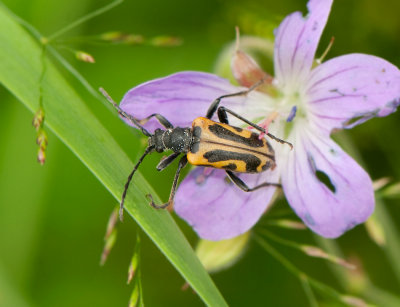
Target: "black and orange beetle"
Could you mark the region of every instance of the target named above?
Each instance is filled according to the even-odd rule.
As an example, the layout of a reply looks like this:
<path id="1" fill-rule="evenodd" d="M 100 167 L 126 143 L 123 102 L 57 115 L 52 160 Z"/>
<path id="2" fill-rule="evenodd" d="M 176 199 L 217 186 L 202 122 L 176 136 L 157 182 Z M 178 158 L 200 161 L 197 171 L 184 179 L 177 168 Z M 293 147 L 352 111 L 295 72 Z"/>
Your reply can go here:
<path id="1" fill-rule="evenodd" d="M 247 90 L 221 96 L 214 100 L 210 106 L 205 117 L 199 117 L 194 120 L 191 127 L 175 127 L 162 115 L 155 113 L 142 120 L 137 119 L 123 111 L 101 87 L 100 90 L 107 99 L 118 111 L 120 115 L 127 119 L 140 130 L 148 139 L 148 145 L 145 151 L 136 164 L 128 177 L 122 196 L 120 206 L 120 216 L 122 220 L 124 201 L 128 188 L 132 178 L 145 156 L 155 151 L 160 153 L 170 150 L 174 152 L 160 161 L 156 168 L 161 171 L 171 164 L 180 154 L 185 154 L 181 158 L 174 178 L 168 202 L 161 205 L 155 204 L 150 193 L 146 196 L 151 200 L 150 205 L 158 209 L 165 208 L 173 202 L 181 170 L 189 163 L 194 165 L 225 169 L 228 176 L 234 184 L 247 193 L 266 186 L 280 186 L 280 184 L 265 182 L 250 189 L 234 172 L 247 173 L 259 173 L 275 167 L 275 154 L 273 148 L 265 138 L 259 138 L 259 134 L 237 127 L 229 125 L 227 113 L 232 115 L 278 142 L 287 144 L 292 148 L 292 144 L 278 138 L 267 132 L 262 128 L 223 106 L 219 107 L 220 101 L 224 98 L 245 95 L 260 85 L 265 80 L 261 80 Z M 156 118 L 165 129 L 156 129 L 153 135 L 142 126 L 152 117 Z M 220 122 L 216 122 L 210 119 L 217 112 Z"/>

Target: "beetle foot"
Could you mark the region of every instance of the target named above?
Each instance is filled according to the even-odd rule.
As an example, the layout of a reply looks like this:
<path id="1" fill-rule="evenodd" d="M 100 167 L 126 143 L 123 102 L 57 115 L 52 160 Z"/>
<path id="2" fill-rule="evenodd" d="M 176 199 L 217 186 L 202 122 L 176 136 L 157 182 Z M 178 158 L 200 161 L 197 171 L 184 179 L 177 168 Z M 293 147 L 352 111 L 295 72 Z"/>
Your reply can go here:
<path id="1" fill-rule="evenodd" d="M 153 208 L 158 209 L 163 209 L 167 208 L 170 204 L 170 202 L 165 203 L 160 205 L 155 204 L 153 198 L 151 194 L 147 194 L 146 197 L 150 200 L 150 204 Z"/>

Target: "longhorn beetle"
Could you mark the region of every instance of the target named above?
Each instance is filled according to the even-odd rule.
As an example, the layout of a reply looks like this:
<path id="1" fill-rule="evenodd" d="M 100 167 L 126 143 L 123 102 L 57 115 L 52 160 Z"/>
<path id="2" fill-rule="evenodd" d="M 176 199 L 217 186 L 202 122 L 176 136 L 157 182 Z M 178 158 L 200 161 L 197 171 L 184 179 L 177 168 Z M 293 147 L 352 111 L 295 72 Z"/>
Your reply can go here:
<path id="1" fill-rule="evenodd" d="M 246 95 L 264 82 L 263 78 L 249 89 L 239 92 L 220 96 L 212 102 L 205 117 L 199 117 L 194 120 L 191 127 L 174 127 L 162 114 L 154 113 L 142 120 L 137 119 L 123 111 L 101 87 L 100 91 L 117 110 L 120 115 L 128 120 L 142 132 L 148 139 L 148 145 L 145 151 L 136 164 L 127 179 L 121 199 L 119 215 L 122 221 L 124 202 L 131 179 L 146 155 L 155 151 L 161 153 L 168 150 L 173 150 L 172 154 L 160 161 L 156 168 L 161 171 L 171 164 L 180 154 L 185 154 L 181 158 L 174 178 L 168 202 L 160 205 L 155 204 L 151 194 L 146 195 L 150 201 L 150 205 L 158 209 L 165 208 L 173 202 L 181 170 L 189 163 L 194 165 L 225 169 L 228 176 L 232 182 L 245 192 L 250 192 L 263 187 L 272 186 L 280 187 L 280 184 L 266 182 L 250 188 L 233 172 L 250 173 L 258 173 L 275 167 L 275 153 L 268 141 L 264 138 L 259 139 L 259 134 L 240 128 L 229 125 L 227 113 L 239 119 L 278 142 L 289 145 L 293 149 L 292 143 L 282 140 L 267 132 L 261 127 L 244 118 L 231 110 L 219 105 L 223 98 Z M 165 129 L 156 129 L 153 135 L 142 126 L 152 117 L 156 118 Z M 220 122 L 210 120 L 216 111 Z"/>

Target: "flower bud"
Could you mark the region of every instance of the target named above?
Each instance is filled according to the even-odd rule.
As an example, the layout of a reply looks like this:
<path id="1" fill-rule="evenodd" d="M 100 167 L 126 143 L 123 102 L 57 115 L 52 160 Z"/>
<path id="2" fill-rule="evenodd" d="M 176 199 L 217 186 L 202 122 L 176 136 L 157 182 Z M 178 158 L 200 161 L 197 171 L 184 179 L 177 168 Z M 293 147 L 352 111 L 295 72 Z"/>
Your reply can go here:
<path id="1" fill-rule="evenodd" d="M 382 196 L 388 198 L 399 198 L 400 196 L 400 183 L 398 182 L 396 183 L 394 183 L 386 187 L 382 190 Z"/>
<path id="2" fill-rule="evenodd" d="M 241 50 L 237 50 L 234 54 L 231 61 L 231 68 L 234 76 L 240 85 L 247 87 L 251 87 L 252 85 L 256 83 L 260 80 L 267 77 L 269 79 L 265 81 L 271 83 L 272 77 L 268 76 L 266 72 L 264 72 L 252 57 Z"/>
<path id="3" fill-rule="evenodd" d="M 231 266 L 238 261 L 245 250 L 250 237 L 250 231 L 231 239 L 218 241 L 210 241 L 202 239 L 199 242 L 196 248 L 196 254 L 205 268 L 209 272 L 215 272 L 227 268 Z"/>
<path id="4" fill-rule="evenodd" d="M 112 42 L 119 41 L 126 36 L 125 34 L 119 31 L 109 31 L 111 32 L 106 32 L 100 35 L 100 39 L 106 41 L 110 41 Z"/>
<path id="5" fill-rule="evenodd" d="M 305 245 L 301 245 L 301 250 L 306 254 L 309 256 L 314 257 L 325 259 L 332 262 L 333 263 L 340 265 L 348 269 L 354 270 L 356 267 L 355 265 L 350 263 L 345 260 L 338 257 L 334 255 L 326 253 L 326 252 L 319 248 L 314 246 Z"/>
<path id="6" fill-rule="evenodd" d="M 132 44 L 140 44 L 144 42 L 144 40 L 143 36 L 135 34 L 129 34 L 118 31 L 115 31 L 111 32 L 107 32 L 100 35 L 100 39 L 104 41 L 115 43 Z"/>
<path id="7" fill-rule="evenodd" d="M 240 85 L 244 86 L 248 88 L 255 84 L 264 78 L 264 81 L 256 90 L 266 93 L 272 96 L 277 96 L 278 92 L 274 85 L 272 84 L 273 78 L 268 74 L 261 69 L 261 68 L 251 56 L 240 50 L 237 50 L 233 56 L 231 62 L 231 69 L 234 77 Z"/>
<path id="8" fill-rule="evenodd" d="M 119 203 L 118 206 L 115 207 L 110 216 L 108 222 L 105 235 L 104 240 L 107 240 L 110 236 L 114 229 L 115 229 L 118 222 L 118 217 L 119 207 Z"/>
<path id="9" fill-rule="evenodd" d="M 150 40 L 150 44 L 154 46 L 161 47 L 171 47 L 178 46 L 182 44 L 182 39 L 181 39 L 177 37 L 169 36 L 158 36 L 156 37 L 155 37 Z"/>
<path id="10" fill-rule="evenodd" d="M 138 286 L 135 286 L 132 292 L 129 303 L 128 307 L 134 307 L 142 305 L 140 303 L 141 301 L 140 290 Z"/>
<path id="11" fill-rule="evenodd" d="M 108 256 L 112 249 L 116 241 L 117 237 L 117 231 L 118 230 L 114 229 L 112 231 L 106 239 L 105 238 L 105 243 L 101 257 L 100 264 L 100 265 L 104 265 L 108 257 Z"/>
<path id="12" fill-rule="evenodd" d="M 42 45 L 47 45 L 49 43 L 49 39 L 46 37 L 42 37 L 44 36 L 40 37 L 40 41 Z"/>
<path id="13" fill-rule="evenodd" d="M 144 42 L 144 39 L 142 35 L 130 34 L 126 35 L 125 36 L 120 42 L 130 45 L 134 45 L 141 44 Z"/>
<path id="14" fill-rule="evenodd" d="M 372 214 L 370 218 L 365 222 L 365 226 L 368 234 L 373 241 L 378 245 L 381 246 L 385 246 L 386 244 L 386 237 L 384 229 L 381 223 L 377 218 L 375 214 Z"/>
<path id="15" fill-rule="evenodd" d="M 374 191 L 377 191 L 383 188 L 389 184 L 391 180 L 389 177 L 383 177 L 379 179 L 373 181 L 373 187 Z"/>
<path id="16" fill-rule="evenodd" d="M 78 60 L 89 63 L 95 63 L 95 60 L 93 56 L 86 52 L 82 51 L 76 51 L 75 55 Z"/>
<path id="17" fill-rule="evenodd" d="M 346 279 L 346 288 L 349 293 L 362 293 L 366 291 L 368 289 L 369 285 L 369 280 L 364 269 L 362 264 L 361 259 L 354 255 L 351 258 L 351 262 L 355 264 L 356 269 L 351 271 L 346 271 L 344 272 Z"/>
<path id="18" fill-rule="evenodd" d="M 40 107 L 37 112 L 36 112 L 32 121 L 32 124 L 35 128 L 37 130 L 41 127 L 42 127 L 44 120 L 44 113 L 43 108 Z"/>
<path id="19" fill-rule="evenodd" d="M 106 233 L 104 239 L 105 243 L 101 257 L 100 265 L 104 265 L 111 250 L 115 243 L 117 236 L 117 229 L 116 227 L 118 223 L 118 217 L 119 205 L 115 207 L 110 216 L 107 224 Z"/>
<path id="20" fill-rule="evenodd" d="M 129 284 L 132 280 L 138 270 L 140 261 L 140 256 L 141 240 L 139 234 L 140 233 L 137 233 L 136 242 L 134 252 L 132 257 L 131 260 L 128 271 L 128 277 L 127 284 Z"/>
<path id="21" fill-rule="evenodd" d="M 45 150 L 41 147 L 39 147 L 37 158 L 37 161 L 42 165 L 44 165 L 46 159 L 46 155 Z"/>
<path id="22" fill-rule="evenodd" d="M 136 272 L 138 267 L 139 259 L 139 254 L 135 252 L 131 260 L 128 271 L 128 275 L 127 284 L 131 284 L 130 283 L 135 275 Z"/>
<path id="23" fill-rule="evenodd" d="M 48 142 L 47 136 L 43 128 L 45 117 L 44 108 L 40 105 L 39 109 L 36 112 L 32 121 L 32 124 L 35 128 L 37 132 L 36 142 L 39 146 L 37 157 L 37 161 L 42 165 L 44 165 L 46 158 L 46 153 L 45 153 Z"/>
<path id="24" fill-rule="evenodd" d="M 267 223 L 270 225 L 272 225 L 284 228 L 298 230 L 302 230 L 307 229 L 307 228 L 304 223 L 292 220 L 284 219 L 279 219 L 277 220 L 272 220 Z"/>
<path id="25" fill-rule="evenodd" d="M 38 132 L 36 140 L 36 143 L 44 150 L 46 149 L 48 142 L 47 136 L 44 130 L 42 129 L 41 128 Z"/>
<path id="26" fill-rule="evenodd" d="M 365 301 L 360 298 L 348 295 L 345 295 L 341 296 L 341 301 L 350 306 L 359 307 L 365 307 L 369 306 Z"/>

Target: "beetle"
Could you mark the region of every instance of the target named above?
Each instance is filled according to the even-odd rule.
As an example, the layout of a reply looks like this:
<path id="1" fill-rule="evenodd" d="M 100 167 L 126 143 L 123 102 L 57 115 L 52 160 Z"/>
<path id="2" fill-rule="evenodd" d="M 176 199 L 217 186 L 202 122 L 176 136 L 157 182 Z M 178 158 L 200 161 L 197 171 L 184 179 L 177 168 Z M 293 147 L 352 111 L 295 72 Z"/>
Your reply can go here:
<path id="1" fill-rule="evenodd" d="M 263 78 L 248 89 L 240 92 L 220 96 L 212 102 L 205 116 L 194 119 L 191 127 L 174 127 L 163 115 L 156 113 L 152 114 L 144 119 L 139 120 L 122 110 L 113 100 L 104 89 L 100 88 L 100 90 L 107 100 L 111 103 L 121 116 L 127 119 L 143 133 L 148 139 L 148 145 L 129 175 L 121 198 L 119 215 L 122 221 L 123 215 L 124 201 L 131 181 L 134 174 L 146 156 L 154 151 L 160 153 L 171 150 L 174 152 L 160 161 L 156 168 L 161 171 L 171 164 L 179 155 L 184 154 L 179 161 L 177 170 L 175 174 L 169 198 L 166 203 L 159 205 L 155 204 L 151 194 L 146 195 L 150 201 L 150 205 L 157 209 L 167 208 L 173 202 L 181 170 L 189 163 L 193 165 L 224 169 L 227 175 L 233 183 L 245 192 L 250 192 L 263 187 L 272 186 L 280 187 L 280 184 L 266 182 L 250 188 L 233 172 L 246 173 L 257 173 L 276 168 L 275 153 L 269 142 L 264 138 L 260 138 L 258 134 L 245 129 L 229 125 L 228 113 L 278 142 L 289 145 L 293 149 L 292 143 L 282 140 L 267 132 L 261 127 L 244 118 L 231 110 L 219 105 L 222 99 L 230 97 L 246 95 L 263 83 Z M 152 134 L 142 126 L 153 117 L 166 129 L 156 129 Z M 220 122 L 210 120 L 216 111 Z"/>

